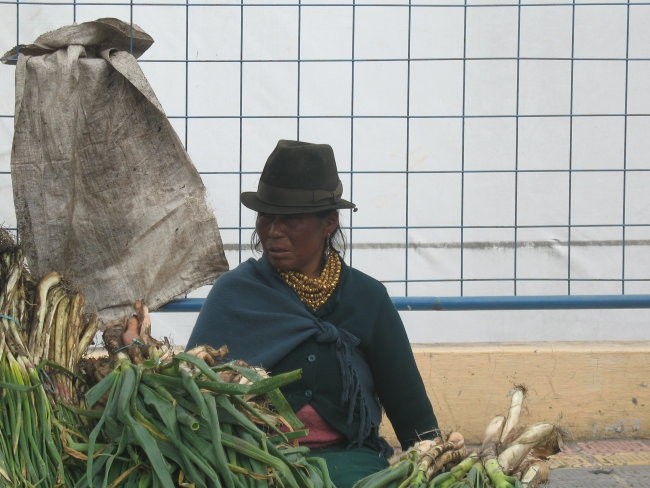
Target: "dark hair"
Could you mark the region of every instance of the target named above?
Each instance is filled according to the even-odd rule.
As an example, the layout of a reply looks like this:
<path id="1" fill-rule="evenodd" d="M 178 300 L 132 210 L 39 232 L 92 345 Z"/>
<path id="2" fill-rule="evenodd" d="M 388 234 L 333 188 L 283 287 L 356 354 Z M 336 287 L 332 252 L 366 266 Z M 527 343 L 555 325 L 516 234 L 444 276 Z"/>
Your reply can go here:
<path id="1" fill-rule="evenodd" d="M 340 222 L 339 211 L 334 209 L 329 209 L 314 213 L 315 216 L 320 219 L 324 219 L 332 213 L 336 213 L 337 221 L 337 225 L 331 236 L 331 244 L 335 251 L 337 251 L 344 258 L 347 247 L 345 236 L 341 228 Z M 254 229 L 251 238 L 251 249 L 256 252 L 262 252 L 261 240 L 260 239 L 256 229 Z"/>

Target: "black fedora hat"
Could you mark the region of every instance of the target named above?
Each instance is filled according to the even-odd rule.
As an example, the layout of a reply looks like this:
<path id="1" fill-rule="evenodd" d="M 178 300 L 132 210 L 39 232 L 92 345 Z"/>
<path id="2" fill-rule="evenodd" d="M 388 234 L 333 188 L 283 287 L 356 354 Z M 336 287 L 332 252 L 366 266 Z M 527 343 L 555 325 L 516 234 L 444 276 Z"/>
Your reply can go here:
<path id="1" fill-rule="evenodd" d="M 334 209 L 357 209 L 354 204 L 341 198 L 342 192 L 342 184 L 339 178 L 333 151 L 330 145 L 287 140 L 280 140 L 267 160 L 259 180 L 257 192 L 242 192 L 241 201 L 244 206 L 260 213 L 283 214 L 311 213 Z"/>

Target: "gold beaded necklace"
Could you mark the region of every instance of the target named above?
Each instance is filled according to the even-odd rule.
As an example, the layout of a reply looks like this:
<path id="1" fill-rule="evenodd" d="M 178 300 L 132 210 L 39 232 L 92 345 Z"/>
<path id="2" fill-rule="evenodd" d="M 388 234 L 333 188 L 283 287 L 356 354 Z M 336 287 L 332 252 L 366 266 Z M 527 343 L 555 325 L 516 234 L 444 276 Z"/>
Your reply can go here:
<path id="1" fill-rule="evenodd" d="M 337 252 L 332 249 L 330 249 L 325 265 L 319 276 L 315 278 L 310 277 L 297 271 L 281 271 L 280 274 L 283 279 L 294 291 L 298 296 L 302 302 L 309 306 L 313 311 L 321 306 L 329 299 L 336 287 L 339 281 L 341 272 L 341 261 Z"/>

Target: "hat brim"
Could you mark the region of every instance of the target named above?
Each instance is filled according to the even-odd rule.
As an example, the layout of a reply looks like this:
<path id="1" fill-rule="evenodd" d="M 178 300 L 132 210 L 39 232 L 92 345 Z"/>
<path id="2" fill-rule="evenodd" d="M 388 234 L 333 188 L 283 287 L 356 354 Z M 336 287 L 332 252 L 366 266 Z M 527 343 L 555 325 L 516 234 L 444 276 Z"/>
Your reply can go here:
<path id="1" fill-rule="evenodd" d="M 240 198 L 242 204 L 246 207 L 257 212 L 281 215 L 297 214 L 316 213 L 327 210 L 342 209 L 356 209 L 356 205 L 344 199 L 339 199 L 335 202 L 331 202 L 320 206 L 282 206 L 270 204 L 259 199 L 256 192 L 242 192 Z"/>

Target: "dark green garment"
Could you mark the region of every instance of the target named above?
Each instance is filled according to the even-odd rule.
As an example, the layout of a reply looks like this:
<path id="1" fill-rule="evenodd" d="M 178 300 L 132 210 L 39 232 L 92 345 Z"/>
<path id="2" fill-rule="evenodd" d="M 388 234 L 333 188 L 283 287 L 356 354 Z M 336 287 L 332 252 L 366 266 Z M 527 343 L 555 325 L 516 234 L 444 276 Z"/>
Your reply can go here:
<path id="1" fill-rule="evenodd" d="M 382 283 L 355 269 L 344 265 L 340 283 L 334 294 L 326 304 L 316 311 L 315 315 L 341 328 L 346 329 L 360 339 L 360 349 L 371 370 L 379 398 L 403 448 L 407 447 L 419 439 L 431 437 L 430 430 L 437 428 L 437 422 L 415 363 L 410 344 L 400 317 Z M 319 343 L 314 337 L 304 342 L 273 367 L 271 374 L 303 369 L 302 379 L 286 386 L 283 391 L 294 410 L 298 410 L 307 403 L 311 404 L 327 422 L 345 435 L 349 442 L 354 440 L 360 421 L 358 408 L 353 419 L 348 419 L 348 407 L 341 403 L 341 379 L 334 346 L 330 343 Z M 373 438 L 368 438 L 365 444 L 379 450 L 382 446 L 375 432 Z"/>
<path id="2" fill-rule="evenodd" d="M 378 454 L 376 450 L 365 447 L 346 449 L 342 448 L 336 449 L 312 450 L 312 455 L 325 459 L 330 477 L 336 488 L 351 488 L 355 482 L 373 473 L 380 471 L 388 466 L 386 458 Z"/>

